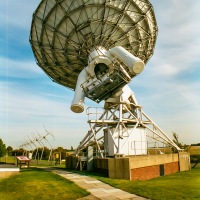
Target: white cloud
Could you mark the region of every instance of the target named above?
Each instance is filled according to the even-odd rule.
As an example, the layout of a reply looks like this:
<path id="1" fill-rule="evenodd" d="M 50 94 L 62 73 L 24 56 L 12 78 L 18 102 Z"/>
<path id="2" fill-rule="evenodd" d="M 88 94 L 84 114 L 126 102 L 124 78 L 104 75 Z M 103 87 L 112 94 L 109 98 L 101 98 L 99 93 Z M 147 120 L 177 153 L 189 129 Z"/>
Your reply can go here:
<path id="1" fill-rule="evenodd" d="M 33 59 L 33 61 L 27 60 L 15 60 L 7 58 L 1 57 L 0 58 L 0 69 L 1 67 L 0 75 L 1 77 L 5 77 L 10 78 L 10 77 L 21 78 L 26 78 L 35 77 L 39 75 L 39 74 L 43 74 L 43 72 L 37 65 Z"/>
<path id="2" fill-rule="evenodd" d="M 156 72 L 156 73 L 159 77 L 160 73 L 162 75 L 168 76 L 172 76 L 176 75 L 180 72 L 180 68 L 177 67 L 179 66 L 174 66 L 170 64 L 162 64 L 164 65 L 159 66 L 161 65 L 158 66 L 158 65 L 153 68 L 153 71 Z"/>
<path id="3" fill-rule="evenodd" d="M 189 65 L 183 69 L 178 68 L 174 68 L 174 66 L 165 66 L 167 65 L 156 66 L 158 70 L 156 70 L 152 63 L 148 63 L 151 65 L 146 68 L 144 72 L 132 81 L 131 86 L 132 89 L 135 90 L 135 94 L 139 104 L 143 107 L 143 109 L 154 121 L 158 126 L 162 129 L 171 137 L 173 131 L 178 133 L 182 142 L 188 144 L 194 143 L 198 143 L 200 139 L 199 135 L 200 123 L 199 125 L 200 117 L 199 113 L 200 109 L 200 80 L 189 76 L 188 72 L 191 66 Z M 177 76 L 182 73 L 186 79 Z"/>
<path id="4" fill-rule="evenodd" d="M 200 1 L 194 0 L 191 4 L 191 1 L 187 0 L 181 1 L 181 3 L 177 1 L 171 0 L 164 2 L 158 4 L 157 1 L 151 1 L 155 7 L 156 16 L 159 30 L 155 53 L 152 58 L 152 62 L 156 67 L 154 73 L 158 72 L 158 74 L 164 73 L 166 70 L 166 75 L 170 76 L 179 74 L 183 72 L 191 71 L 195 67 L 195 63 L 199 62 L 200 42 L 200 22 L 200 14 L 199 16 Z"/>
<path id="5" fill-rule="evenodd" d="M 56 97 L 53 93 L 54 99 L 48 97 L 50 96 L 45 94 L 40 96 L 37 94 L 35 94 L 30 91 L 24 91 L 20 89 L 19 85 L 16 89 L 15 84 L 16 83 L 7 83 L 5 84 L 3 83 L 0 91 L 1 99 L 0 113 L 5 113 L 11 117 L 22 118 L 25 120 L 27 117 L 39 121 L 43 118 L 47 117 L 49 119 L 56 120 L 60 119 L 60 123 L 65 123 L 67 118 L 68 123 L 71 124 L 75 123 L 76 119 L 76 115 L 72 115 L 72 114 L 69 110 L 70 106 L 70 102 L 59 101 L 64 98 L 57 95 Z M 56 101 L 56 98 L 60 100 Z"/>

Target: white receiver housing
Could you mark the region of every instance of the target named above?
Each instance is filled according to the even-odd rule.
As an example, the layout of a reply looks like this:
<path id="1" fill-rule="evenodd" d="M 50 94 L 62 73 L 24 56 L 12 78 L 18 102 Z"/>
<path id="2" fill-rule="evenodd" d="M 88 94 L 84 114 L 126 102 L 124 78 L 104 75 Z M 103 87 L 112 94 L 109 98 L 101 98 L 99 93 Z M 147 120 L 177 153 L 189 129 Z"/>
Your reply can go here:
<path id="1" fill-rule="evenodd" d="M 90 53 L 88 60 L 88 66 L 81 71 L 78 77 L 77 83 L 76 85 L 74 97 L 71 106 L 71 110 L 76 113 L 80 113 L 84 111 L 84 103 L 85 93 L 82 88 L 81 85 L 87 81 L 94 79 L 96 80 L 97 78 L 95 72 L 95 67 L 97 64 L 101 64 L 105 66 L 110 70 L 113 68 L 113 63 L 117 60 L 123 63 L 130 70 L 126 71 L 121 65 L 120 67 L 124 73 L 125 74 L 130 77 L 133 77 L 139 74 L 143 71 L 144 67 L 144 63 L 140 58 L 136 57 L 129 52 L 121 46 L 117 46 L 107 51 L 102 47 L 98 47 Z M 105 80 L 100 78 L 99 83 L 100 85 Z M 109 98 L 112 97 L 113 93 L 111 91 Z M 106 87 L 105 86 L 105 92 L 108 92 L 106 91 Z M 118 91 L 121 89 L 119 85 L 119 89 Z M 94 86 L 96 86 L 95 83 Z"/>

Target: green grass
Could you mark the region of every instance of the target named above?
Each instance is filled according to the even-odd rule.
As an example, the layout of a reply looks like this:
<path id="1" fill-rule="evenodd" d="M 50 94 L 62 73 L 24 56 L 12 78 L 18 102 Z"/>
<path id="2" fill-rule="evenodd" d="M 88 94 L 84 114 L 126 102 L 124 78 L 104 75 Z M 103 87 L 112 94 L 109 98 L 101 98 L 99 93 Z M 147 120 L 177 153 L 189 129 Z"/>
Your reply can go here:
<path id="1" fill-rule="evenodd" d="M 0 179 L 0 199 L 3 200 L 25 200 L 23 199 L 33 200 L 37 199 L 44 200 L 52 199 L 53 200 L 70 199 L 71 200 L 83 197 L 89 195 L 89 194 L 86 190 L 82 189 L 76 185 L 74 183 L 51 172 L 48 172 L 44 170 L 36 168 L 29 168 L 27 169 L 23 169 L 20 174 L 6 179 Z"/>
<path id="2" fill-rule="evenodd" d="M 49 167 L 47 166 L 51 167 L 64 168 L 65 168 L 65 161 L 63 161 L 62 160 L 61 165 L 55 165 L 55 161 L 50 162 L 52 161 L 43 160 L 39 160 L 39 161 L 32 159 L 30 162 L 30 166 L 34 166 L 35 168 L 35 166 L 44 167 Z"/>
<path id="3" fill-rule="evenodd" d="M 56 166 L 54 167 L 61 168 L 65 168 L 65 161 L 61 161 L 61 165 L 57 165 L 55 166 L 55 161 L 42 160 L 38 160 L 32 159 L 30 162 L 30 166 L 37 167 L 35 166 L 44 167 L 52 167 Z M 7 157 L 2 157 L 0 158 L 0 162 L 11 163 L 13 164 L 17 164 L 17 161 L 15 156 L 9 156 Z"/>
<path id="4" fill-rule="evenodd" d="M 130 193 L 136 194 L 140 196 L 146 197 L 153 200 L 185 200 L 200 199 L 200 167 L 193 169 L 190 171 L 184 172 L 180 172 L 173 175 L 165 176 L 146 181 L 133 181 L 118 179 L 112 179 L 104 177 L 96 176 L 95 177 L 103 182 L 107 183 L 108 184 L 117 188 L 119 188 Z M 94 177 L 94 172 L 93 175 Z"/>
<path id="5" fill-rule="evenodd" d="M 200 155 L 200 146 L 191 146 L 188 151 L 190 154 L 191 155 Z"/>
<path id="6" fill-rule="evenodd" d="M 50 172 L 41 169 L 33 168 L 28 169 L 22 169 L 19 175 L 14 176 L 6 179 L 0 179 L 0 199 L 3 200 L 26 199 L 33 200 L 37 199 L 46 200 L 50 199 L 54 200 L 61 199 L 76 199 L 90 194 L 83 190 L 70 181 Z M 146 197 L 153 200 L 190 200 L 194 199 L 196 200 L 200 199 L 200 163 L 195 168 L 190 171 L 177 173 L 173 175 L 165 176 L 146 181 L 131 181 L 119 179 L 113 179 L 100 176 L 95 173 L 83 172 L 82 173 L 92 176 L 102 181 L 115 187 L 140 196 Z"/>
<path id="7" fill-rule="evenodd" d="M 6 156 L 8 157 L 4 156 L 6 157 L 0 157 L 0 162 L 11 163 L 15 163 L 16 161 L 16 160 L 15 156 Z"/>

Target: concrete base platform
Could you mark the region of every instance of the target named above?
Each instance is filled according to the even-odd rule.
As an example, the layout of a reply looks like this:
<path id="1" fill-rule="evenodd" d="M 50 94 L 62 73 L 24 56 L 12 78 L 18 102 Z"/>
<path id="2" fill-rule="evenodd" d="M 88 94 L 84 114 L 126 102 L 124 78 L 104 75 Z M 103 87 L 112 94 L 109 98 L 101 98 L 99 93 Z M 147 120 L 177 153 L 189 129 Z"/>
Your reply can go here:
<path id="1" fill-rule="evenodd" d="M 0 178 L 6 178 L 10 176 L 18 174 L 20 170 L 16 165 L 10 164 L 0 164 Z"/>
<path id="2" fill-rule="evenodd" d="M 132 180 L 148 180 L 162 176 L 173 174 L 179 171 L 186 171 L 190 170 L 190 155 L 186 152 L 178 152 L 180 153 L 170 154 L 148 155 L 120 157 L 114 158 L 94 158 L 93 161 L 94 171 L 103 173 L 110 178 L 114 178 Z"/>
<path id="3" fill-rule="evenodd" d="M 93 171 L 101 173 L 110 178 L 124 179 L 129 180 L 148 180 L 162 176 L 168 175 L 176 173 L 180 171 L 186 171 L 190 170 L 190 155 L 186 152 L 181 152 L 177 153 L 169 154 L 147 155 L 127 156 L 123 157 L 119 157 L 93 158 L 92 165 Z M 68 156 L 66 159 L 66 169 L 76 169 L 79 163 L 78 157 Z M 82 170 L 82 167 L 79 168 Z"/>

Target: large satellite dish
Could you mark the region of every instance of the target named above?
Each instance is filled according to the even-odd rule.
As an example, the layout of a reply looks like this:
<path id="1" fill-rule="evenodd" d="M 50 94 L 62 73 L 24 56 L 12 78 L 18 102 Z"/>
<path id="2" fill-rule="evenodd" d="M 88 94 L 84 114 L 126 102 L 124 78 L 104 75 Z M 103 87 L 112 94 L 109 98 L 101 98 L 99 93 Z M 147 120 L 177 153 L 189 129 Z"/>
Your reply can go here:
<path id="1" fill-rule="evenodd" d="M 31 28 L 30 40 L 34 54 L 38 64 L 48 75 L 52 80 L 75 91 L 73 102 L 72 100 L 71 110 L 77 113 L 83 112 L 84 108 L 84 98 L 87 97 L 97 102 L 105 100 L 103 113 L 94 113 L 100 118 L 88 120 L 91 128 L 81 142 L 76 151 L 77 154 L 88 147 L 94 145 L 101 157 L 119 155 L 146 155 L 150 145 L 157 143 L 171 145 L 180 150 L 178 146 L 143 112 L 132 91 L 127 85 L 132 79 L 143 71 L 144 65 L 153 54 L 157 33 L 157 25 L 152 6 L 148 0 L 43 0 L 34 13 Z M 87 115 L 95 114 L 88 110 Z M 102 152 L 101 145 L 104 144 L 104 152 Z"/>
<path id="2" fill-rule="evenodd" d="M 135 56 L 139 57 L 145 64 L 153 54 L 157 33 L 157 26 L 152 6 L 148 0 L 63 0 L 42 0 L 33 15 L 30 38 L 30 40 L 37 63 L 53 81 L 74 90 L 76 86 L 78 75 L 88 63 L 88 57 L 92 50 L 99 46 L 103 47 L 107 50 L 117 46 L 121 46 Z"/>

